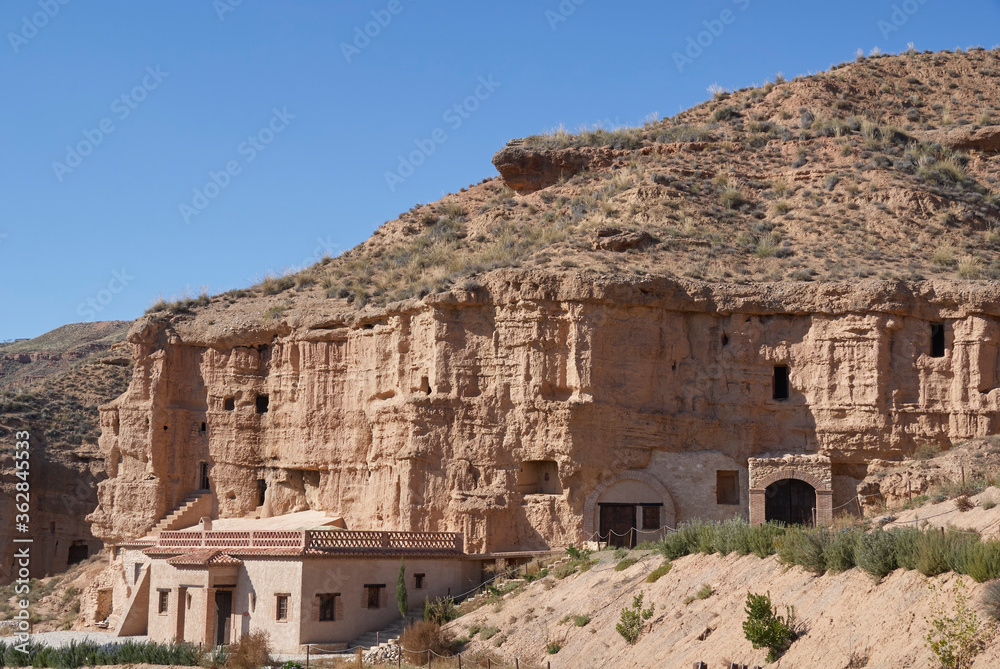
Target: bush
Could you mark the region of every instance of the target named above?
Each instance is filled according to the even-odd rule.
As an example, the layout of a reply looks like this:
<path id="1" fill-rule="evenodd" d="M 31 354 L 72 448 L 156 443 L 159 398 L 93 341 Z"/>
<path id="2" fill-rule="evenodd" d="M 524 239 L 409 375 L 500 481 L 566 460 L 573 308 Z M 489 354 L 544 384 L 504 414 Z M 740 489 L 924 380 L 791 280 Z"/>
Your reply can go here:
<path id="1" fill-rule="evenodd" d="M 871 575 L 874 580 L 878 582 L 892 571 L 897 568 L 894 546 L 894 535 L 878 527 L 871 532 L 861 536 L 855 554 L 855 564 Z"/>
<path id="2" fill-rule="evenodd" d="M 591 619 L 589 615 L 583 614 L 581 615 L 575 615 L 573 618 L 574 625 L 577 627 L 583 627 L 590 623 Z"/>
<path id="3" fill-rule="evenodd" d="M 954 500 L 956 508 L 959 512 L 967 512 L 975 507 L 975 503 L 971 500 L 967 494 L 962 494 Z"/>
<path id="4" fill-rule="evenodd" d="M 456 609 L 453 597 L 439 597 L 432 601 L 428 599 L 425 603 L 424 616 L 425 621 L 435 623 L 439 625 L 446 623 L 456 618 L 460 615 Z"/>
<path id="5" fill-rule="evenodd" d="M 783 536 L 776 540 L 779 560 L 788 565 L 798 565 L 818 575 L 823 574 L 826 570 L 825 550 L 830 535 L 824 530 L 810 530 L 802 528 L 792 527 Z"/>
<path id="6" fill-rule="evenodd" d="M 638 559 L 634 558 L 627 558 L 619 561 L 616 565 L 614 569 L 616 571 L 622 571 L 632 566 L 638 562 Z"/>
<path id="7" fill-rule="evenodd" d="M 666 561 L 655 569 L 647 576 L 646 581 L 648 583 L 655 583 L 661 577 L 669 572 L 672 567 L 672 562 Z"/>
<path id="8" fill-rule="evenodd" d="M 996 632 L 996 625 L 992 623 L 981 624 L 977 614 L 968 604 L 968 599 L 962 579 L 958 578 L 955 584 L 953 604 L 942 601 L 939 585 L 932 583 L 927 584 L 933 597 L 930 607 L 930 616 L 925 620 L 931 624 L 931 629 L 925 637 L 926 644 L 939 660 L 941 667 L 959 669 L 971 667 L 973 658 L 983 649 Z M 955 610 L 954 616 L 948 615 L 951 609 Z"/>
<path id="9" fill-rule="evenodd" d="M 640 636 L 644 622 L 652 617 L 655 608 L 651 605 L 648 609 L 642 609 L 642 605 L 644 594 L 641 590 L 638 595 L 634 596 L 631 608 L 623 608 L 621 612 L 620 621 L 616 626 L 618 633 L 630 644 L 635 644 Z"/>
<path id="10" fill-rule="evenodd" d="M 268 634 L 262 630 L 255 630 L 241 637 L 237 643 L 229 646 L 228 651 L 228 658 L 225 663 L 225 669 L 259 669 L 271 663 L 269 641 Z"/>
<path id="11" fill-rule="evenodd" d="M 855 555 L 859 541 L 864 532 L 861 528 L 847 528 L 831 533 L 824 554 L 827 570 L 832 573 L 837 573 L 846 571 L 856 566 Z"/>
<path id="12" fill-rule="evenodd" d="M 1000 620 L 1000 581 L 994 581 L 989 583 L 984 587 L 981 599 L 982 606 L 988 615 L 995 620 Z"/>
<path id="13" fill-rule="evenodd" d="M 496 635 L 500 631 L 498 627 L 494 626 L 485 626 L 480 631 L 480 638 L 483 640 L 488 640 Z"/>
<path id="14" fill-rule="evenodd" d="M 703 584 L 696 594 L 696 598 L 700 600 L 706 599 L 714 593 L 714 589 L 711 585 L 707 584 Z"/>
<path id="15" fill-rule="evenodd" d="M 445 641 L 440 625 L 436 622 L 425 621 L 416 622 L 406 627 L 399 638 L 399 642 L 405 662 L 417 666 L 422 666 L 428 662 L 428 650 L 439 655 L 447 655 L 451 653 L 450 644 Z"/>
<path id="16" fill-rule="evenodd" d="M 776 608 L 772 605 L 769 594 L 761 595 L 748 592 L 745 610 L 747 617 L 743 624 L 744 635 L 751 643 L 754 649 L 768 648 L 767 662 L 775 662 L 796 638 L 793 607 L 787 607 L 785 618 L 778 616 Z"/>
<path id="17" fill-rule="evenodd" d="M 620 560 L 626 557 L 629 553 L 629 549 L 625 547 L 619 547 L 615 549 L 613 556 L 616 560 Z"/>

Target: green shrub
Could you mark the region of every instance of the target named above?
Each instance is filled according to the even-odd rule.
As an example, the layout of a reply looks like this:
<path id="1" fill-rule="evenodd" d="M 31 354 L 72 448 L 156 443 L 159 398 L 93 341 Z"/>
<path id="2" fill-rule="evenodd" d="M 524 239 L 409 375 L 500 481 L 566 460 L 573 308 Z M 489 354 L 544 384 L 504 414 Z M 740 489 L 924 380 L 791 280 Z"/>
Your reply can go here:
<path id="1" fill-rule="evenodd" d="M 926 646 L 934 653 L 942 667 L 950 669 L 964 669 L 972 666 L 972 660 L 986 645 L 996 632 L 996 625 L 991 622 L 983 624 L 974 610 L 968 605 L 968 599 L 962 579 L 958 578 L 955 584 L 953 602 L 944 602 L 939 584 L 929 583 L 928 587 L 933 596 L 930 605 L 930 614 L 925 620 L 930 623 L 931 629 L 925 637 Z"/>
<path id="2" fill-rule="evenodd" d="M 794 615 L 794 607 L 787 607 L 785 617 L 778 616 L 776 607 L 772 605 L 769 593 L 762 595 L 748 592 L 745 610 L 747 617 L 743 624 L 743 628 L 746 639 L 752 643 L 753 649 L 768 648 L 767 662 L 775 662 L 796 638 Z"/>
<path id="3" fill-rule="evenodd" d="M 437 598 L 433 601 L 428 599 L 425 603 L 424 614 L 424 621 L 433 622 L 439 625 L 444 624 L 458 617 L 459 613 L 456 608 L 452 597 L 447 596 Z"/>
<path id="4" fill-rule="evenodd" d="M 672 562 L 666 561 L 655 569 L 647 576 L 646 581 L 648 583 L 654 583 L 670 571 L 672 567 Z"/>
<path id="5" fill-rule="evenodd" d="M 623 608 L 621 612 L 620 621 L 616 625 L 616 629 L 621 636 L 630 644 L 635 644 L 640 636 L 644 622 L 652 617 L 654 612 L 654 606 L 651 605 L 648 609 L 642 609 L 642 605 L 644 594 L 641 590 L 638 595 L 634 596 L 631 608 Z"/>
<path id="6" fill-rule="evenodd" d="M 488 640 L 496 635 L 500 631 L 498 627 L 494 626 L 485 626 L 480 631 L 480 638 L 484 640 Z"/>
<path id="7" fill-rule="evenodd" d="M 714 593 L 714 589 L 711 585 L 707 584 L 703 584 L 696 594 L 696 598 L 700 600 L 706 599 Z"/>
<path id="8" fill-rule="evenodd" d="M 864 531 L 859 528 L 845 528 L 831 533 L 824 552 L 824 556 L 827 570 L 832 573 L 837 573 L 846 571 L 856 566 L 855 557 L 857 546 Z"/>
<path id="9" fill-rule="evenodd" d="M 616 560 L 620 560 L 626 557 L 629 553 L 629 549 L 625 547 L 619 547 L 615 549 L 613 556 Z"/>
<path id="10" fill-rule="evenodd" d="M 871 575 L 874 580 L 878 582 L 897 567 L 894 549 L 894 534 L 878 528 L 860 537 L 855 554 L 855 564 Z"/>
<path id="11" fill-rule="evenodd" d="M 915 527 L 893 528 L 895 554 L 898 567 L 909 570 L 918 570 L 920 552 L 924 534 L 921 530 Z"/>
<path id="12" fill-rule="evenodd" d="M 561 648 L 561 644 L 557 642 L 549 642 L 546 646 L 546 650 L 548 654 L 554 654 L 558 653 Z"/>
<path id="13" fill-rule="evenodd" d="M 573 618 L 574 625 L 577 627 L 583 627 L 590 623 L 591 619 L 589 615 L 583 614 L 581 615 L 575 615 Z"/>
<path id="14" fill-rule="evenodd" d="M 776 540 L 779 560 L 788 565 L 798 565 L 818 575 L 823 574 L 826 570 L 825 550 L 830 535 L 824 530 L 814 530 L 792 527 L 782 537 Z"/>
<path id="15" fill-rule="evenodd" d="M 622 571 L 632 566 L 638 562 L 638 558 L 633 558 L 629 557 L 619 561 L 616 565 L 614 569 L 616 571 Z"/>

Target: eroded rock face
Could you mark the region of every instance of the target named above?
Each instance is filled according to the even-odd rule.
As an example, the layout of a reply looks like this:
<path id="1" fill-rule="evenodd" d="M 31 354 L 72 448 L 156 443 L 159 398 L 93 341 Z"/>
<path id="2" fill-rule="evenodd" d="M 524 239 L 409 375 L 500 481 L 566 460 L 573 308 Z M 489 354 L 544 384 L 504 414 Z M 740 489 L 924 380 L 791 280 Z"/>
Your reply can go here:
<path id="1" fill-rule="evenodd" d="M 607 250 L 619 252 L 641 248 L 653 242 L 653 237 L 644 231 L 625 231 L 615 228 L 600 228 L 596 231 L 592 244 L 593 249 Z"/>
<path id="2" fill-rule="evenodd" d="M 997 347 L 1000 331 L 1000 286 L 979 284 L 901 283 L 713 285 L 660 278 L 594 280 L 571 274 L 505 270 L 486 275 L 481 290 L 433 296 L 376 314 L 369 311 L 333 317 L 293 308 L 283 321 L 224 326 L 207 315 L 183 321 L 140 319 L 130 333 L 136 366 L 129 392 L 101 410 L 102 442 L 109 478 L 99 486 L 99 506 L 91 516 L 95 535 L 111 540 L 141 535 L 199 485 L 200 462 L 207 462 L 219 516 L 274 514 L 308 508 L 338 511 L 351 529 L 462 531 L 469 552 L 538 548 L 585 540 L 582 517 L 585 497 L 629 469 L 649 472 L 669 491 L 677 522 L 696 517 L 724 519 L 747 509 L 716 503 L 716 470 L 738 470 L 745 482 L 748 457 L 814 454 L 830 458 L 834 506 L 850 501 L 870 459 L 902 457 L 920 441 L 949 442 L 998 430 L 1000 393 Z M 789 399 L 774 399 L 774 366 L 789 367 Z M 945 355 L 932 358 L 931 322 L 945 323 Z"/>
<path id="3" fill-rule="evenodd" d="M 492 161 L 507 186 L 521 194 L 534 192 L 556 183 L 561 179 L 567 179 L 581 171 L 605 168 L 614 164 L 621 156 L 633 154 L 630 152 L 598 147 L 592 147 L 540 150 L 531 148 L 525 144 L 523 140 L 512 140 L 506 147 L 495 154 Z"/>
<path id="4" fill-rule="evenodd" d="M 976 151 L 986 153 L 1000 153 L 1000 126 L 989 126 L 972 129 L 962 127 L 950 129 L 939 129 L 928 131 L 918 131 L 913 134 L 923 141 L 938 143 L 956 150 L 965 151 Z"/>

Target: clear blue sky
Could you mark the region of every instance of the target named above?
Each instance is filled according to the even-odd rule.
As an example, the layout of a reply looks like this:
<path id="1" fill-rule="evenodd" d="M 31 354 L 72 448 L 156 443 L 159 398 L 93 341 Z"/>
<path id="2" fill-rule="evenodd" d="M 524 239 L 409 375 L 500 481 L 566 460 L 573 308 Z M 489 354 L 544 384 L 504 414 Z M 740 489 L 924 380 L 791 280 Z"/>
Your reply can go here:
<path id="1" fill-rule="evenodd" d="M 0 8 L 0 137 L 0 339 L 35 336 L 70 321 L 136 318 L 159 296 L 245 287 L 268 272 L 303 265 L 358 244 L 380 223 L 411 207 L 495 174 L 489 159 L 507 140 L 559 126 L 637 124 L 654 112 L 667 117 L 706 98 L 709 84 L 732 88 L 761 83 L 781 71 L 789 78 L 851 59 L 858 48 L 900 52 L 912 41 L 919 50 L 994 45 L 999 41 L 1000 2 L 931 0 L 811 2 L 732 0 L 602 2 L 598 0 L 480 3 L 401 0 L 165 1 L 4 0 Z M 385 173 L 399 173 L 399 157 L 415 151 L 423 163 L 389 185 Z M 679 67 L 675 53 L 685 54 L 691 38 L 705 45 Z M 366 27 L 375 37 L 355 39 Z"/>

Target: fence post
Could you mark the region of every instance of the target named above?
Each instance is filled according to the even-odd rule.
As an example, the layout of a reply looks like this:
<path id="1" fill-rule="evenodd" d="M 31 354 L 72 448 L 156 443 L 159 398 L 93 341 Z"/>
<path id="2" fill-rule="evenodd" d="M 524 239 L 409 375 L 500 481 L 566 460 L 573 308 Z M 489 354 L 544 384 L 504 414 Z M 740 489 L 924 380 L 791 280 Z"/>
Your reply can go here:
<path id="1" fill-rule="evenodd" d="M 306 669 L 309 669 L 310 663 L 310 647 L 311 646 L 307 645 L 306 652 Z"/>
<path id="2" fill-rule="evenodd" d="M 517 657 L 515 657 L 515 668 L 518 669 L 519 669 L 519 658 Z"/>
<path id="3" fill-rule="evenodd" d="M 432 665 L 432 656 L 431 651 L 429 648 L 427 651 L 428 663 L 427 665 L 429 669 Z"/>
<path id="4" fill-rule="evenodd" d="M 462 669 L 462 661 L 461 654 L 459 654 L 457 655 L 458 661 L 458 669 Z"/>
<path id="5" fill-rule="evenodd" d="M 487 669 L 491 669 L 491 662 L 489 657 L 487 657 Z"/>

